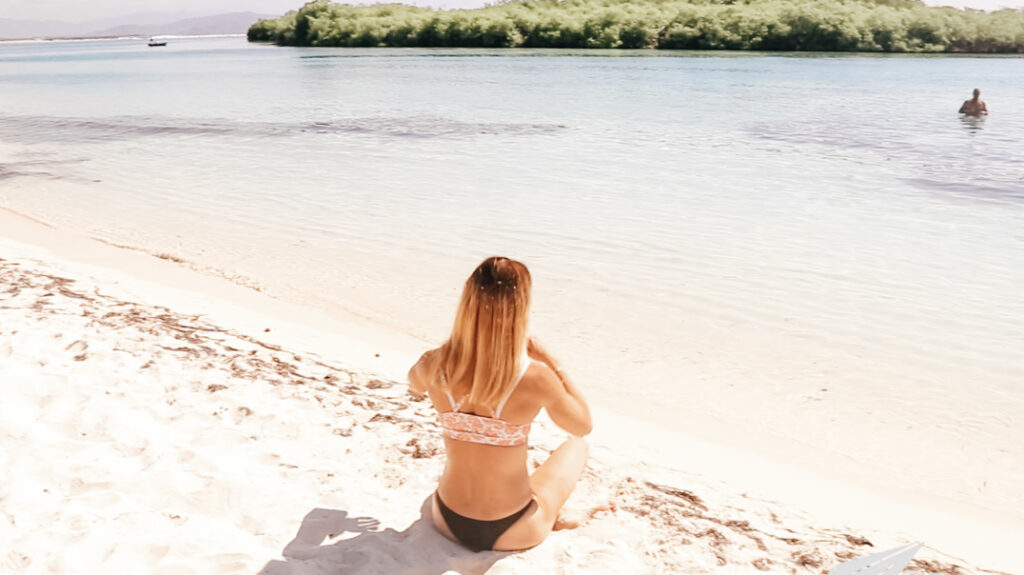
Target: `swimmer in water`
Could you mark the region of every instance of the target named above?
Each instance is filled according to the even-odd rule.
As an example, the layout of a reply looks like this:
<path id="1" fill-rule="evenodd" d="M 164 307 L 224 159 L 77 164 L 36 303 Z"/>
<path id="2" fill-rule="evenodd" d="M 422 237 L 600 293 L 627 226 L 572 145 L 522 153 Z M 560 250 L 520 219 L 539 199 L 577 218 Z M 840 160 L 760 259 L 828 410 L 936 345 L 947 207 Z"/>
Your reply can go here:
<path id="1" fill-rule="evenodd" d="M 987 115 L 988 111 L 985 102 L 980 99 L 980 89 L 974 89 L 972 98 L 964 102 L 958 112 L 970 116 L 980 116 Z"/>

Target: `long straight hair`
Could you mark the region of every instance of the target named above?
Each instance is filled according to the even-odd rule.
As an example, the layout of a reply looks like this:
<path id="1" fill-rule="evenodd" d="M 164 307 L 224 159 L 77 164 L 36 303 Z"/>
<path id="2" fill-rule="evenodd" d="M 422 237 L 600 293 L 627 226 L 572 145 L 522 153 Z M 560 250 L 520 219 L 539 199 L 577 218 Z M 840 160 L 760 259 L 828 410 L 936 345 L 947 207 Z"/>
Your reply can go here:
<path id="1" fill-rule="evenodd" d="M 523 263 L 503 257 L 490 257 L 480 264 L 466 281 L 456 314 L 454 325 L 450 338 L 441 346 L 442 368 L 453 389 L 469 396 L 471 404 L 477 406 L 494 406 L 514 383 L 521 367 L 521 358 L 525 349 L 532 280 L 529 271 Z"/>

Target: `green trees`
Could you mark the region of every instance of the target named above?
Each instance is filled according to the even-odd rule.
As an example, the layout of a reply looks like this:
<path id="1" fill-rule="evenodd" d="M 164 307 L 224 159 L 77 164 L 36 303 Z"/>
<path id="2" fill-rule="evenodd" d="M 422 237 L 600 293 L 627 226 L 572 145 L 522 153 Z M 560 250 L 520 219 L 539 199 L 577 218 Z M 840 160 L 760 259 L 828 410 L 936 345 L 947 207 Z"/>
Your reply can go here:
<path id="1" fill-rule="evenodd" d="M 272 42 L 283 45 L 355 47 L 386 46 L 452 47 L 619 48 L 838 51 L 1024 53 L 1024 10 L 1005 10 L 989 14 L 977 11 L 927 7 L 915 0 L 524 0 L 500 2 L 480 9 L 440 11 L 398 4 L 355 6 L 315 0 L 279 18 L 257 22 L 248 30 L 249 41 Z"/>

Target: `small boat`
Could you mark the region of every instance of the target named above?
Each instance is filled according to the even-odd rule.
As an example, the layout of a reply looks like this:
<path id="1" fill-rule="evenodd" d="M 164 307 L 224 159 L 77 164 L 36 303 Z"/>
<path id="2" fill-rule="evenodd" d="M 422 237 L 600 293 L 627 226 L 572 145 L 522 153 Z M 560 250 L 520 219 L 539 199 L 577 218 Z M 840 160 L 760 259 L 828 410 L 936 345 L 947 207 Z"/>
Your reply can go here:
<path id="1" fill-rule="evenodd" d="M 148 41 L 148 46 L 151 47 L 159 47 L 166 46 L 168 42 L 164 41 L 159 41 L 151 37 L 150 37 Z"/>

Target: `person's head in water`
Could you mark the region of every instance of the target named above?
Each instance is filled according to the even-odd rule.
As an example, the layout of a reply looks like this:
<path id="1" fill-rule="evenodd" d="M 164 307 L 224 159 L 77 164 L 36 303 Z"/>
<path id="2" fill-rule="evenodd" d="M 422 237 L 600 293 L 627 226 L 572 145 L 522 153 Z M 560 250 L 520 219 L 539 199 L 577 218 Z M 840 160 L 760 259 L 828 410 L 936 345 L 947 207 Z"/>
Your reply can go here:
<path id="1" fill-rule="evenodd" d="M 976 88 L 973 91 L 973 99 L 976 100 L 980 97 L 980 90 Z"/>
<path id="2" fill-rule="evenodd" d="M 466 280 L 457 311 L 451 336 L 444 346 L 443 367 L 451 385 L 469 392 L 470 400 L 474 405 L 492 405 L 517 378 L 521 358 L 526 345 L 528 316 L 532 283 L 530 274 L 526 266 L 520 262 L 504 257 L 490 257 L 483 261 Z"/>

